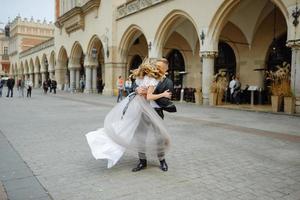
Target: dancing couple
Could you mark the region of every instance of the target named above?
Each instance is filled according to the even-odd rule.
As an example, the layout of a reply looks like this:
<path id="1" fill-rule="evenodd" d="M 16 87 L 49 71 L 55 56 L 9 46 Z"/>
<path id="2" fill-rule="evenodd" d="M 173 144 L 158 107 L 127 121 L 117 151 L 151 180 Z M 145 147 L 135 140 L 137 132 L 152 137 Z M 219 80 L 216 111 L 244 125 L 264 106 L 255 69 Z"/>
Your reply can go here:
<path id="1" fill-rule="evenodd" d="M 168 171 L 168 166 L 165 159 L 165 152 L 169 149 L 170 143 L 170 136 L 163 122 L 164 115 L 163 110 L 170 112 L 176 112 L 176 106 L 170 101 L 173 84 L 171 80 L 165 76 L 168 69 L 168 61 L 164 58 L 154 61 L 147 59 L 137 69 L 132 72 L 132 76 L 136 79 L 134 92 L 129 95 L 109 112 L 105 118 L 104 123 L 104 127 L 85 135 L 93 155 L 97 159 L 108 159 L 107 167 L 110 168 L 114 166 L 122 156 L 126 150 L 131 150 L 137 153 L 138 151 L 139 161 L 136 167 L 132 169 L 133 173 L 139 171 L 147 167 L 147 160 L 146 155 L 153 155 L 157 156 L 160 162 L 160 169 L 163 171 Z"/>

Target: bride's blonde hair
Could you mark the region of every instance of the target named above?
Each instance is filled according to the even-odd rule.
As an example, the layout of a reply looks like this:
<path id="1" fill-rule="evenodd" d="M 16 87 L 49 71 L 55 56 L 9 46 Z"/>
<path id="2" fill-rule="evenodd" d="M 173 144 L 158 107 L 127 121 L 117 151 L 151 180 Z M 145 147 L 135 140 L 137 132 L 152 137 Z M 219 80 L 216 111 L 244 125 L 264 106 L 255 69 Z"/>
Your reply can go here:
<path id="1" fill-rule="evenodd" d="M 157 61 L 153 59 L 145 58 L 140 66 L 136 69 L 131 71 L 133 73 L 129 76 L 135 78 L 142 78 L 147 75 L 148 76 L 157 79 L 162 79 L 162 78 L 164 75 L 164 73 L 160 66 L 159 67 L 156 63 Z"/>

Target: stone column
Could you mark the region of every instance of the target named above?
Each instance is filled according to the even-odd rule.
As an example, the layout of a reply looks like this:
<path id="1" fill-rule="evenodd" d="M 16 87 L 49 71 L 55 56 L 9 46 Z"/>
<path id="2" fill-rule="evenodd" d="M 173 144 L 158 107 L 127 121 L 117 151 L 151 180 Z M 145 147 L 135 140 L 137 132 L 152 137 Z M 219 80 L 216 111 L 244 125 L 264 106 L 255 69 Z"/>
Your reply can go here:
<path id="1" fill-rule="evenodd" d="M 92 89 L 93 93 L 97 93 L 97 67 L 96 66 L 92 68 Z"/>
<path id="2" fill-rule="evenodd" d="M 296 99 L 295 104 L 295 111 L 296 113 L 300 113 L 300 42 L 295 44 L 290 45 L 291 47 L 292 52 L 291 71 L 291 88 L 294 95 Z"/>
<path id="3" fill-rule="evenodd" d="M 73 68 L 68 69 L 70 70 L 70 87 L 71 93 L 74 93 L 75 92 L 76 80 L 75 73 L 75 69 Z"/>
<path id="4" fill-rule="evenodd" d="M 104 77 L 105 82 L 105 86 L 103 92 L 104 95 L 108 95 L 110 96 L 114 94 L 114 89 L 113 80 L 114 82 L 113 64 L 111 63 L 104 63 L 106 64 L 102 67 L 105 67 L 105 75 L 104 73 L 105 79 Z"/>
<path id="5" fill-rule="evenodd" d="M 35 74 L 35 79 L 34 82 L 35 80 L 34 87 L 36 88 L 40 87 L 39 84 L 39 73 L 35 73 L 34 76 Z"/>
<path id="6" fill-rule="evenodd" d="M 205 51 L 200 54 L 203 60 L 202 71 L 202 87 L 203 103 L 204 105 L 208 105 L 209 104 L 210 88 L 212 80 L 214 73 L 214 60 L 217 54 L 217 52 L 215 51 Z"/>
<path id="7" fill-rule="evenodd" d="M 30 80 L 32 83 L 33 85 L 33 75 L 35 74 L 31 73 L 29 75 Z"/>
<path id="8" fill-rule="evenodd" d="M 67 69 L 65 65 L 64 67 L 64 64 L 60 62 L 58 62 L 58 64 L 55 69 L 55 79 L 57 82 L 57 88 L 61 90 L 64 90 L 65 80 L 66 73 Z"/>
<path id="9" fill-rule="evenodd" d="M 42 72 L 42 85 L 46 79 L 46 72 Z"/>
<path id="10" fill-rule="evenodd" d="M 54 72 L 56 71 L 49 71 L 49 76 L 51 80 L 55 79 L 55 73 Z"/>
<path id="11" fill-rule="evenodd" d="M 84 91 L 85 93 L 89 93 L 93 92 L 91 90 L 91 86 L 92 82 L 91 84 L 92 78 L 92 71 L 91 66 L 85 66 L 85 75 L 86 73 L 85 87 Z"/>
<path id="12" fill-rule="evenodd" d="M 75 73 L 76 78 L 75 76 L 76 82 L 76 86 L 75 84 L 76 91 L 80 91 L 80 69 L 77 69 Z"/>

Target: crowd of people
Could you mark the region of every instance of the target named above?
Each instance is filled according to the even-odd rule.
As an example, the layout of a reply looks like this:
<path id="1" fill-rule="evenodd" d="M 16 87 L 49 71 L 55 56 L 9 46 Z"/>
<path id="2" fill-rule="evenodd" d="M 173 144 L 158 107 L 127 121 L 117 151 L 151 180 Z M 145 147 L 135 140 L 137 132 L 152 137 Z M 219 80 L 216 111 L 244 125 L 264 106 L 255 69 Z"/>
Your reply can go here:
<path id="1" fill-rule="evenodd" d="M 19 79 L 16 82 L 15 79 L 11 76 L 10 76 L 6 79 L 4 79 L 1 75 L 0 78 L 0 97 L 2 97 L 3 93 L 3 89 L 6 84 L 7 89 L 7 93 L 6 97 L 9 98 L 13 98 L 15 85 L 18 93 L 18 97 L 24 97 L 25 95 L 25 90 L 26 92 L 26 96 L 27 98 L 31 98 L 32 91 L 33 87 L 33 83 L 31 79 L 30 78 L 24 79 L 23 77 Z M 56 93 L 57 84 L 56 80 L 54 80 L 48 79 L 43 82 L 42 86 L 45 94 L 49 91 L 51 94 L 52 90 L 55 95 Z"/>
<path id="2" fill-rule="evenodd" d="M 52 93 L 52 90 L 54 94 L 56 94 L 57 84 L 56 80 L 53 79 L 52 81 L 49 77 L 49 79 L 44 81 L 43 84 L 44 95 L 45 93 L 46 95 L 49 89 L 49 93 Z"/>
<path id="3" fill-rule="evenodd" d="M 124 93 L 123 95 L 124 90 L 126 92 L 126 96 L 128 96 L 132 91 L 133 93 L 133 84 L 131 78 L 132 77 L 128 77 L 125 82 L 125 84 L 123 79 L 122 76 L 119 76 L 116 84 L 118 89 L 117 103 L 118 102 L 119 102 L 123 99 Z"/>

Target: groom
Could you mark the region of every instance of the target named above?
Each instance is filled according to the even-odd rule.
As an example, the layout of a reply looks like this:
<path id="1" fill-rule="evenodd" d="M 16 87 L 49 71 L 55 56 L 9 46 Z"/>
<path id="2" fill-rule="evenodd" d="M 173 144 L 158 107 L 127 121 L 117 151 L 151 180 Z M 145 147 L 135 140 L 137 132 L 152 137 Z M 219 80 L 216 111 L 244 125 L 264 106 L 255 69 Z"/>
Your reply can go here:
<path id="1" fill-rule="evenodd" d="M 164 110 L 168 112 L 176 112 L 176 108 L 174 104 L 172 103 L 170 99 L 164 97 L 156 100 L 155 101 L 158 106 L 154 108 L 155 110 L 162 119 L 164 119 L 163 109 Z M 166 77 L 164 79 L 159 82 L 155 89 L 154 94 L 158 94 L 162 93 L 167 90 L 171 91 L 172 93 L 173 89 L 173 84 L 172 80 Z M 136 172 L 146 168 L 147 166 L 147 161 L 146 154 L 144 153 L 139 152 L 138 154 L 139 158 L 139 162 L 137 166 L 131 170 L 134 172 Z M 165 154 L 163 153 L 158 153 L 158 158 L 160 162 L 160 169 L 163 171 L 168 171 L 168 166 L 165 159 Z M 167 59 L 163 58 L 160 59 L 155 63 L 162 69 L 165 74 L 167 73 L 169 63 Z M 137 89 L 136 87 L 136 92 L 140 95 L 145 95 L 147 91 L 144 89 L 138 87 Z"/>

